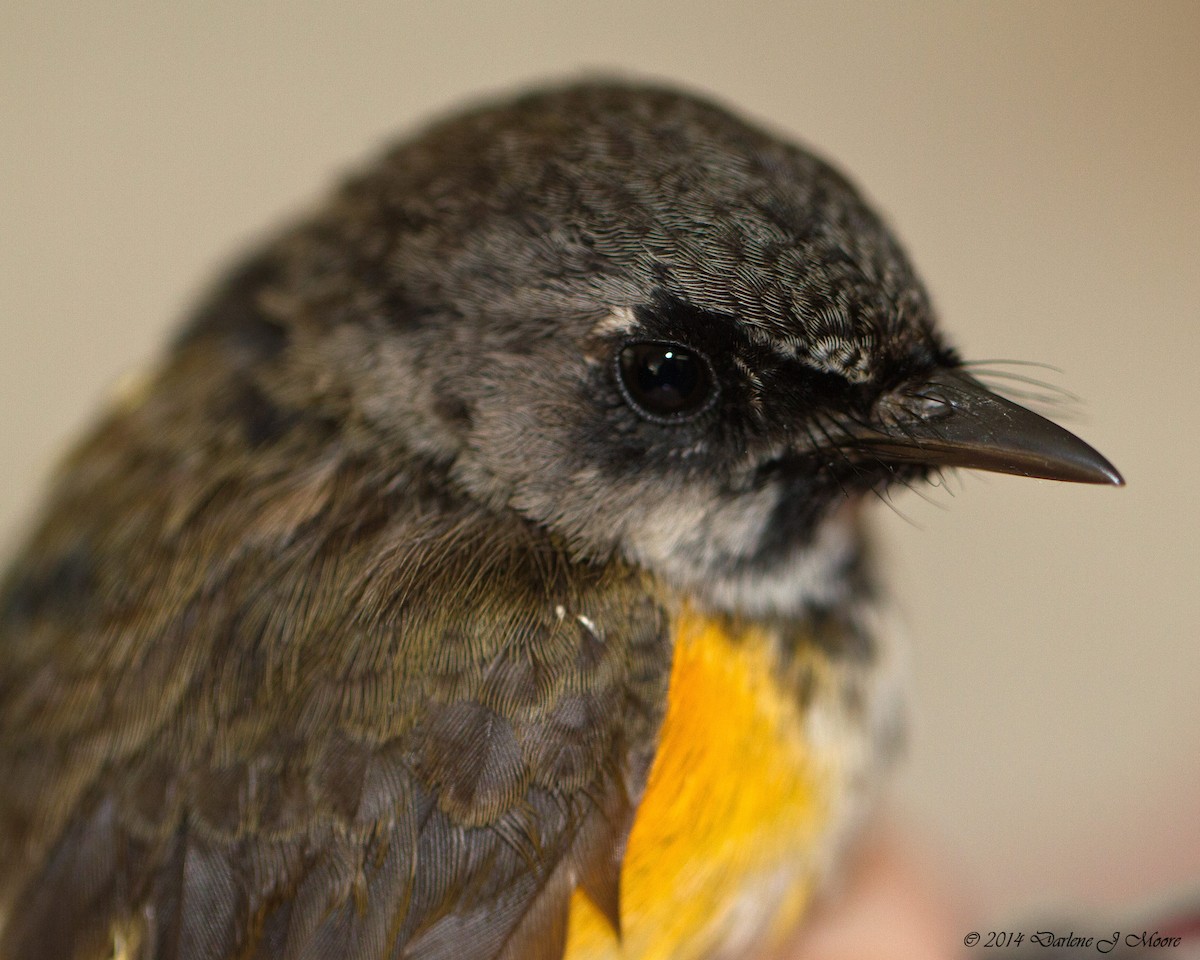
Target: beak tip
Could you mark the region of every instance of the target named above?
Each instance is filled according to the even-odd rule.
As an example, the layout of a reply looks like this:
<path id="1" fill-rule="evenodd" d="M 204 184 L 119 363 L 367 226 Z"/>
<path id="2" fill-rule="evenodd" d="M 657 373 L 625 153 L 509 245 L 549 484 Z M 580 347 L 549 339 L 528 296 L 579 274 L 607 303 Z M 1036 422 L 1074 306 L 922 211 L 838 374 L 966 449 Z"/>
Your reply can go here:
<path id="1" fill-rule="evenodd" d="M 1093 448 L 1082 441 L 1072 437 L 1073 445 L 1077 445 L 1077 455 L 1074 459 L 1078 469 L 1074 476 L 1060 476 L 1051 479 L 1064 479 L 1087 483 L 1117 487 L 1122 487 L 1126 485 L 1124 477 L 1110 461 Z"/>

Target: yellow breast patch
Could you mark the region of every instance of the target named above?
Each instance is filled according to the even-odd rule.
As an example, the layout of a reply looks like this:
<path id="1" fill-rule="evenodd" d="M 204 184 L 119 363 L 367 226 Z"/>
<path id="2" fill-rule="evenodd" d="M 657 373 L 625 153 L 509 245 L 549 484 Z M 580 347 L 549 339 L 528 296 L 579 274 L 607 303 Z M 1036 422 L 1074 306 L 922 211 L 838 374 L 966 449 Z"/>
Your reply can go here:
<path id="1" fill-rule="evenodd" d="M 780 685 L 775 637 L 756 626 L 732 628 L 724 621 L 688 612 L 678 618 L 667 710 L 644 797 L 636 813 L 621 876 L 622 941 L 619 945 L 606 920 L 582 893 L 575 893 L 569 921 L 567 960 L 692 960 L 779 938 L 798 923 L 812 886 L 812 853 L 828 820 L 829 773 L 807 745 L 801 704 Z"/>

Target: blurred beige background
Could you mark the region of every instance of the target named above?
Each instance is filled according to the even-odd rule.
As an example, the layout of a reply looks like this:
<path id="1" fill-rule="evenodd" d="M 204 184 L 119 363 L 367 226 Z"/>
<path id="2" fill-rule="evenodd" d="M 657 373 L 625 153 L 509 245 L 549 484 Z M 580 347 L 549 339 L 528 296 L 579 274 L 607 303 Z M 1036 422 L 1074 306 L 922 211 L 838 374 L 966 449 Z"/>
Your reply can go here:
<path id="1" fill-rule="evenodd" d="M 979 922 L 1041 903 L 1138 903 L 1185 882 L 1200 885 L 1200 458 L 1200 3 L 679 4 L 668 0 L 512 3 L 187 2 L 8 0 L 0 9 L 0 389 L 0 539 L 10 550 L 53 460 L 122 373 L 144 364 L 218 266 L 252 238 L 323 193 L 335 176 L 389 138 L 466 97 L 590 67 L 634 71 L 696 85 L 818 148 L 860 181 L 898 228 L 939 303 L 946 325 L 968 357 L 1043 360 L 1063 369 L 1045 376 L 1085 398 L 1082 415 L 1068 421 L 1126 472 L 1129 488 L 1115 491 L 965 474 L 925 502 L 908 494 L 878 512 L 894 587 L 914 636 L 914 734 L 897 801 L 901 822 L 947 859 L 947 872 L 978 898 Z"/>

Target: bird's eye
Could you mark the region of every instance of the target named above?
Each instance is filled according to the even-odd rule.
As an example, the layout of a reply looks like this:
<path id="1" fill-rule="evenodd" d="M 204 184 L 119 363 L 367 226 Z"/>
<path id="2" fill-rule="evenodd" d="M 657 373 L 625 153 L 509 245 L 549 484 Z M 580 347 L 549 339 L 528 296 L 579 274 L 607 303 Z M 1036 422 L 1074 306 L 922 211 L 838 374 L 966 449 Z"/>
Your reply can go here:
<path id="1" fill-rule="evenodd" d="M 620 350 L 617 359 L 617 373 L 624 395 L 636 412 L 649 419 L 660 421 L 675 421 L 689 418 L 705 410 L 716 394 L 716 384 L 708 360 L 699 352 L 675 343 L 644 341 L 628 343 Z"/>

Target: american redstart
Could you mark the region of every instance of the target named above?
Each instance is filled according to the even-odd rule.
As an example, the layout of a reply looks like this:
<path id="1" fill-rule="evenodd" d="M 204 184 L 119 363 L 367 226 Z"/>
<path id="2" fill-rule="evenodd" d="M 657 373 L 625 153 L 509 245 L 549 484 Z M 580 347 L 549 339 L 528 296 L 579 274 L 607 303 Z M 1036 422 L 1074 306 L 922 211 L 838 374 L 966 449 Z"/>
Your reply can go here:
<path id="1" fill-rule="evenodd" d="M 983 387 L 939 334 L 927 295 L 896 240 L 846 180 L 822 161 L 702 100 L 666 89 L 597 81 L 537 92 L 440 121 L 352 177 L 331 200 L 236 268 L 193 316 L 147 383 L 126 393 L 64 465 L 41 521 L 7 577 L 0 608 L 0 950 L 2 960 L 264 960 L 729 958 L 749 956 L 795 926 L 868 805 L 899 733 L 895 656 L 866 551 L 859 507 L 888 489 L 954 466 L 1097 484 L 1122 482 L 1109 462 L 1073 435 Z"/>

